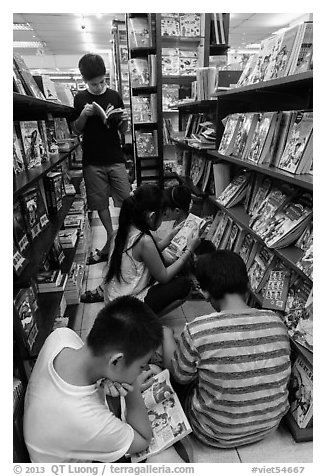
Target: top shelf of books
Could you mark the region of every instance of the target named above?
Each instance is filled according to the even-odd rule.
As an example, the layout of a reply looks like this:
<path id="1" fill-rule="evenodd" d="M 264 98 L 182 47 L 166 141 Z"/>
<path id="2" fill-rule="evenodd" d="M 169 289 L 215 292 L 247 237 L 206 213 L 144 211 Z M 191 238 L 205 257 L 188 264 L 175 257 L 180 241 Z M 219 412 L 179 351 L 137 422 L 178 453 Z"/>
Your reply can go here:
<path id="1" fill-rule="evenodd" d="M 54 117 L 63 117 L 71 119 L 69 120 L 75 119 L 75 112 L 72 107 L 40 99 L 30 96 L 17 93 L 14 92 L 13 95 L 13 120 L 31 120 L 44 119 L 50 114 Z"/>

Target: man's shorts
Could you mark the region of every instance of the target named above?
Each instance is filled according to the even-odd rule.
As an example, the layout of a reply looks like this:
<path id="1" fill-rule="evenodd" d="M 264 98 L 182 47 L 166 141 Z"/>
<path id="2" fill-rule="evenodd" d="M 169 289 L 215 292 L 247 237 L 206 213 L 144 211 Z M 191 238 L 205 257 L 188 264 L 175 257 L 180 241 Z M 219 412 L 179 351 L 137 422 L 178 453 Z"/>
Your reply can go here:
<path id="1" fill-rule="evenodd" d="M 120 208 L 122 201 L 130 195 L 130 186 L 126 169 L 125 164 L 121 163 L 115 163 L 117 164 L 105 165 L 87 165 L 83 170 L 87 196 L 88 208 L 91 210 L 102 210 L 108 208 L 110 195 L 112 196 L 115 206 Z"/>

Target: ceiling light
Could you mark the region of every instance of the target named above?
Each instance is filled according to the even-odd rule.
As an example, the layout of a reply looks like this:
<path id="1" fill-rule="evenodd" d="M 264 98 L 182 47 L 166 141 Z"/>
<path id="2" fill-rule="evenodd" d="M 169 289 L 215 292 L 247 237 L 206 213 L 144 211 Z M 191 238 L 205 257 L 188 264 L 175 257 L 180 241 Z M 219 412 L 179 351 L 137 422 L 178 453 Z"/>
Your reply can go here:
<path id="1" fill-rule="evenodd" d="M 46 43 L 45 42 L 35 41 L 14 41 L 13 43 L 13 47 L 16 48 L 42 48 L 46 47 Z"/>
<path id="2" fill-rule="evenodd" d="M 13 23 L 13 30 L 20 30 L 29 31 L 33 30 L 33 29 L 29 23 Z"/>

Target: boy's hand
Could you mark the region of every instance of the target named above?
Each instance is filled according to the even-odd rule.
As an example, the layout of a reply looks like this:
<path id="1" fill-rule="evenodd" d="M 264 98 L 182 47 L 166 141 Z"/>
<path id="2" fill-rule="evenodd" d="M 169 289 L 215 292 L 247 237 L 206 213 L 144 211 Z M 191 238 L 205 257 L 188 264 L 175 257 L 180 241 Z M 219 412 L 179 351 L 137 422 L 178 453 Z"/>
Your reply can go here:
<path id="1" fill-rule="evenodd" d="M 141 391 L 142 392 L 148 388 L 153 384 L 154 380 L 153 375 L 154 377 L 155 373 L 153 370 L 154 369 L 149 368 L 149 370 L 145 370 L 138 376 L 137 381 Z"/>
<path id="2" fill-rule="evenodd" d="M 93 104 L 86 104 L 84 107 L 83 111 L 82 109 L 82 114 L 88 117 L 91 116 L 93 116 L 95 113 L 93 106 Z"/>
<path id="3" fill-rule="evenodd" d="M 169 235 L 169 240 L 172 241 L 172 240 L 180 230 L 183 226 L 185 224 L 181 223 L 178 225 L 170 231 L 168 237 Z"/>
<path id="4" fill-rule="evenodd" d="M 197 232 L 193 232 L 191 236 L 189 237 L 188 238 L 187 243 L 187 247 L 192 253 L 198 247 L 201 242 L 199 231 L 199 229 Z"/>
<path id="5" fill-rule="evenodd" d="M 100 384 L 101 387 L 103 387 L 105 395 L 113 397 L 117 397 L 121 396 L 125 397 L 128 393 L 133 391 L 133 386 L 129 384 L 125 383 L 113 382 L 109 379 L 103 379 Z"/>
<path id="6" fill-rule="evenodd" d="M 126 110 L 123 110 L 120 121 L 119 120 L 118 127 L 120 127 L 123 123 L 124 122 L 128 120 L 128 114 Z"/>

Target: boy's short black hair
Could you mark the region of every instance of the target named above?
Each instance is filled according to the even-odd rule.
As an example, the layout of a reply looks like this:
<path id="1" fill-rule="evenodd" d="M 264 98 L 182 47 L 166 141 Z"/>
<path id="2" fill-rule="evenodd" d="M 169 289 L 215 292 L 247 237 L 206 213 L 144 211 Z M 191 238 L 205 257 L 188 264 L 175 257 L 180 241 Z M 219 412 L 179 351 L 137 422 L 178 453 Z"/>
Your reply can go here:
<path id="1" fill-rule="evenodd" d="M 135 360 L 141 358 L 151 351 L 153 351 L 161 344 L 163 336 L 162 325 L 157 315 L 151 310 L 149 306 L 136 298 L 132 296 L 122 296 L 112 301 L 99 311 L 92 328 L 86 339 L 87 344 L 94 356 L 101 356 L 111 349 L 118 351 L 123 352 L 126 365 L 130 365 Z"/>
<path id="2" fill-rule="evenodd" d="M 86 53 L 79 61 L 78 66 L 81 74 L 84 80 L 88 81 L 94 78 L 105 75 L 106 69 L 103 58 L 99 55 L 90 53 Z"/>
<path id="3" fill-rule="evenodd" d="M 188 213 L 191 201 L 191 191 L 187 186 L 183 185 L 176 185 L 165 189 L 165 193 L 167 202 L 167 206 L 173 210 L 179 208 Z"/>
<path id="4" fill-rule="evenodd" d="M 212 242 L 212 241 L 202 238 L 201 237 L 200 243 L 194 252 L 195 256 L 199 256 L 210 253 L 216 251 L 216 247 Z"/>
<path id="5" fill-rule="evenodd" d="M 223 298 L 225 294 L 237 294 L 244 295 L 248 288 L 248 276 L 245 264 L 240 255 L 229 250 L 216 250 L 215 252 L 199 256 L 195 265 L 195 274 L 202 290 L 206 291 L 216 300 Z"/>

